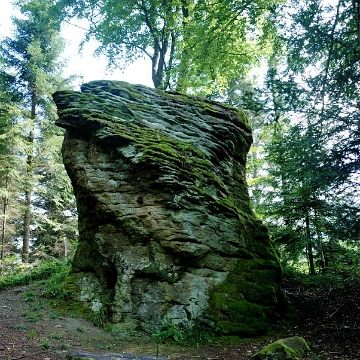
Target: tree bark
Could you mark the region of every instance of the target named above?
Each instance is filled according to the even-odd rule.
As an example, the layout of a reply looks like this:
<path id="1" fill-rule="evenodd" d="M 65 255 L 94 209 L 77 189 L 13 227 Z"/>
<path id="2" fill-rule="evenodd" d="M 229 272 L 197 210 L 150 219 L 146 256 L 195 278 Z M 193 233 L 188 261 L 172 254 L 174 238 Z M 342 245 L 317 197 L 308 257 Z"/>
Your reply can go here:
<path id="1" fill-rule="evenodd" d="M 177 83 L 176 87 L 176 91 L 182 93 L 186 93 L 187 88 L 186 87 L 186 81 L 189 69 L 189 56 L 187 48 L 184 48 L 181 57 L 179 67 Z M 190 14 L 189 9 L 188 0 L 182 0 L 182 12 L 183 22 L 182 20 L 183 33 L 185 46 L 187 46 L 186 43 L 187 39 L 189 36 L 187 28 L 188 23 Z"/>
<path id="2" fill-rule="evenodd" d="M 7 214 L 8 202 L 8 195 L 6 194 L 3 198 L 3 214 L 1 230 L 1 258 L 2 262 L 4 260 L 5 252 L 4 248 L 5 248 L 6 227 Z M 8 175 L 6 175 L 5 186 L 7 192 L 8 190 Z"/>
<path id="3" fill-rule="evenodd" d="M 35 135 L 34 134 L 35 130 L 36 108 L 36 89 L 34 88 L 32 89 L 31 112 L 31 121 L 28 140 L 30 148 L 29 153 L 27 157 L 27 175 L 25 191 L 25 209 L 23 227 L 23 236 L 22 259 L 22 263 L 27 263 L 29 255 L 30 232 L 31 216 L 31 207 L 32 185 L 32 178 L 33 156 L 33 147 L 35 139 Z"/>
<path id="4" fill-rule="evenodd" d="M 307 251 L 309 266 L 309 272 L 311 275 L 315 275 L 314 257 L 313 254 L 313 248 L 311 240 L 310 223 L 310 219 L 308 214 L 305 219 L 306 227 L 307 247 Z"/>
<path id="5" fill-rule="evenodd" d="M 25 209 L 23 229 L 23 237 L 22 258 L 22 262 L 27 264 L 28 260 L 29 252 L 30 230 L 31 207 L 31 192 L 30 190 L 26 190 L 25 197 Z"/>

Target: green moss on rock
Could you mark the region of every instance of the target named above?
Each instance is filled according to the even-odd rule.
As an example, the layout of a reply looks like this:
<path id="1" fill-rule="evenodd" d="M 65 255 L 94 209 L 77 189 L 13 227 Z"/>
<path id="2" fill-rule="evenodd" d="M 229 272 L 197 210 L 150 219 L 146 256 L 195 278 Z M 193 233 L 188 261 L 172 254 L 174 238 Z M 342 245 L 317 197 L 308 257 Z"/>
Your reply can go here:
<path id="1" fill-rule="evenodd" d="M 259 360 L 297 360 L 302 358 L 310 353 L 311 351 L 309 347 L 304 338 L 296 336 L 289 338 L 281 339 L 267 346 L 254 355 L 254 359 Z"/>
<path id="2" fill-rule="evenodd" d="M 85 308 L 104 311 L 112 321 L 133 327 L 138 326 L 146 331 L 158 331 L 161 327 L 162 318 L 186 326 L 197 320 L 211 324 L 229 334 L 253 335 L 264 333 L 269 326 L 278 306 L 280 276 L 281 272 L 278 257 L 266 229 L 251 209 L 245 176 L 246 157 L 252 140 L 251 129 L 244 113 L 228 106 L 198 98 L 112 81 L 98 81 L 82 85 L 82 92 L 61 92 L 54 94 L 59 116 L 57 124 L 67 130 L 63 148 L 64 163 L 73 184 L 78 204 L 80 241 L 73 263 L 72 280 L 65 285 L 73 288 L 75 296 L 83 300 Z"/>

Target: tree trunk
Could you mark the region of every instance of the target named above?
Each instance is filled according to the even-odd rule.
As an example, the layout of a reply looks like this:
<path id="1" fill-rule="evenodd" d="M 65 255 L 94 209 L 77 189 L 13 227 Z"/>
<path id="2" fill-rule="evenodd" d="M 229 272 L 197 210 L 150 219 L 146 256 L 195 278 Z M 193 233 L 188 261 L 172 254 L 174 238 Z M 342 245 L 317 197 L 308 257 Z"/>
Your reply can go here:
<path id="1" fill-rule="evenodd" d="M 64 257 L 66 258 L 68 257 L 68 253 L 67 242 L 66 236 L 63 237 L 64 247 Z"/>
<path id="2" fill-rule="evenodd" d="M 310 219 L 308 214 L 305 219 L 306 227 L 307 247 L 307 251 L 309 266 L 309 272 L 311 275 L 315 275 L 314 257 L 313 254 L 313 248 L 311 240 L 310 223 Z"/>
<path id="3" fill-rule="evenodd" d="M 180 93 L 186 93 L 187 89 L 186 82 L 188 76 L 189 68 L 189 56 L 187 48 L 185 47 L 181 55 L 179 67 L 178 76 L 176 87 L 176 91 Z M 187 47 L 186 42 L 189 36 L 187 28 L 187 24 L 189 20 L 189 6 L 187 0 L 182 0 L 182 12 L 183 20 L 182 24 L 183 28 L 184 43 Z"/>
<path id="4" fill-rule="evenodd" d="M 32 191 L 26 190 L 25 197 L 25 209 L 24 220 L 23 237 L 22 258 L 22 262 L 27 264 L 28 260 L 29 251 L 30 229 L 31 207 L 31 192 Z"/>
<path id="5" fill-rule="evenodd" d="M 35 138 L 34 131 L 35 133 L 36 105 L 36 90 L 34 87 L 32 90 L 31 117 L 31 121 L 28 140 L 30 148 L 29 153 L 27 157 L 27 175 L 25 191 L 25 208 L 23 228 L 23 237 L 22 260 L 23 263 L 27 263 L 29 254 L 30 233 L 31 213 L 32 180 L 33 154 L 33 149 Z"/>
<path id="6" fill-rule="evenodd" d="M 324 271 L 325 271 L 326 267 L 326 261 L 324 249 L 322 239 L 321 232 L 319 229 L 317 213 L 315 209 L 315 217 L 314 222 L 316 230 L 317 236 L 317 240 L 318 251 L 320 255 L 320 262 L 321 270 Z"/>
<path id="7" fill-rule="evenodd" d="M 5 252 L 4 248 L 5 248 L 6 227 L 7 214 L 8 202 L 8 195 L 6 194 L 3 198 L 3 213 L 1 231 L 1 258 L 2 262 L 4 260 Z M 5 186 L 7 192 L 8 190 L 8 175 L 6 175 Z"/>

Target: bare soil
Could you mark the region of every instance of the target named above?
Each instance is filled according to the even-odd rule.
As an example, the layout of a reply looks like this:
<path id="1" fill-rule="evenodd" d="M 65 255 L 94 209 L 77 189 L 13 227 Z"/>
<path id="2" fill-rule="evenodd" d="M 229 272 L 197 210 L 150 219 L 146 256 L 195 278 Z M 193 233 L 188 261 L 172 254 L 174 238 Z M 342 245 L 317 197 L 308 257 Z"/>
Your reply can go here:
<path id="1" fill-rule="evenodd" d="M 296 335 L 304 336 L 314 353 L 306 359 L 327 360 L 337 359 L 360 360 L 360 289 L 356 286 L 334 290 L 330 287 L 318 289 L 304 287 L 293 281 L 284 281 L 284 290 L 292 304 L 292 311 L 296 316 L 296 325 L 288 325 L 283 321 L 278 326 L 279 330 L 276 335 L 252 339 L 225 339 L 211 345 L 195 347 L 189 347 L 177 345 L 157 345 L 149 336 L 133 332 L 128 332 L 113 334 L 71 314 L 62 314 L 42 297 L 43 285 L 40 283 L 14 288 L 0 292 L 0 360 L 63 360 L 69 351 L 80 351 L 102 353 L 134 354 L 134 360 L 140 355 L 156 355 L 175 360 L 213 360 L 217 359 L 240 360 L 251 359 L 256 352 L 269 343 L 283 337 Z"/>

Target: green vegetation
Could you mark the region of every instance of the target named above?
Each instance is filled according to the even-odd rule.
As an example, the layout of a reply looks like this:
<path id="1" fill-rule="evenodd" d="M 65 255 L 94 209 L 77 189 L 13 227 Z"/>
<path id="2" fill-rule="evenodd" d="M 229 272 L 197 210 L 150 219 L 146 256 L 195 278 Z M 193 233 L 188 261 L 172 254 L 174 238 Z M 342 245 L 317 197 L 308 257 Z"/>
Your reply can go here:
<path id="1" fill-rule="evenodd" d="M 192 0 L 184 1 L 173 0 L 165 2 L 157 0 L 150 0 L 139 2 L 133 0 L 122 3 L 107 1 L 101 3 L 75 0 L 58 0 L 59 5 L 66 20 L 76 17 L 87 20 L 89 12 L 94 15 L 86 38 L 94 37 L 101 43 L 96 52 L 106 54 L 111 66 L 115 67 L 127 65 L 140 57 L 145 57 L 149 59 L 154 87 L 162 89 L 173 89 L 185 93 L 189 89 L 195 93 L 208 94 L 215 90 L 223 90 L 233 78 L 248 72 L 256 64 L 271 53 L 277 30 L 271 15 L 282 2 L 275 0 L 269 1 L 257 0 L 246 4 L 229 0 L 218 2 L 196 1 Z"/>
<path id="2" fill-rule="evenodd" d="M 18 329 L 26 329 L 26 325 L 22 324 L 18 324 L 20 325 L 16 325 L 15 328 Z"/>
<path id="3" fill-rule="evenodd" d="M 42 336 L 41 341 L 40 347 L 45 350 L 50 348 L 50 345 L 47 339 L 48 338 L 43 337 Z"/>
<path id="4" fill-rule="evenodd" d="M 68 274 L 70 270 L 71 264 L 69 261 L 66 261 L 58 267 L 56 272 L 46 281 L 46 284 L 44 296 L 49 299 L 64 300 L 68 295 L 67 291 L 62 284 L 63 281 Z"/>
<path id="5" fill-rule="evenodd" d="M 28 312 L 24 313 L 24 316 L 26 316 L 28 322 L 33 323 L 37 322 L 38 321 L 43 319 L 43 314 L 38 312 L 33 313 L 26 313 Z"/>
<path id="6" fill-rule="evenodd" d="M 61 346 L 61 350 L 66 351 L 68 351 L 69 350 L 71 346 L 68 344 L 62 344 Z"/>
<path id="7" fill-rule="evenodd" d="M 164 325 L 163 329 L 152 335 L 152 340 L 159 344 L 164 343 L 175 343 L 179 345 L 194 346 L 198 346 L 202 345 L 213 344 L 219 336 L 220 332 L 218 332 L 214 329 L 206 326 L 198 322 L 194 322 L 193 326 L 184 326 L 183 324 L 173 325 L 175 324 Z"/>
<path id="8" fill-rule="evenodd" d="M 0 273 L 4 276 L 4 269 L 11 262 L 16 262 L 20 259 L 25 263 L 71 255 L 77 234 L 76 223 L 76 206 L 70 182 L 63 167 L 60 150 L 63 134 L 55 125 L 56 113 L 51 95 L 54 91 L 68 87 L 70 81 L 62 77 L 63 64 L 60 59 L 64 44 L 59 35 L 60 29 L 60 19 L 54 15 L 54 4 L 41 0 L 13 2 L 19 11 L 18 16 L 13 18 L 14 29 L 11 36 L 2 39 L 0 46 L 0 74 L 1 78 L 0 93 L 0 194 L 1 203 L 0 228 Z"/>
<path id="9" fill-rule="evenodd" d="M 50 336 L 48 337 L 59 340 L 60 339 L 62 338 L 62 334 L 56 333 L 52 333 L 48 335 Z"/>
<path id="10" fill-rule="evenodd" d="M 47 290 L 48 297 L 51 297 L 51 293 L 56 291 L 52 289 L 52 282 L 55 288 L 61 281 L 61 277 L 65 276 L 70 266 L 70 262 L 66 259 L 64 260 L 43 261 L 38 263 L 34 263 L 25 267 L 18 263 L 11 266 L 11 273 L 0 277 L 0 290 L 20 285 L 26 285 L 35 281 L 48 279 L 55 274 L 56 284 L 54 279 L 50 280 Z M 31 291 L 24 293 L 24 299 L 28 302 L 34 301 L 34 296 Z M 5 273 L 10 272 L 10 269 L 5 268 Z"/>
<path id="11" fill-rule="evenodd" d="M 28 333 L 29 340 L 30 338 L 31 340 L 34 339 L 35 335 L 36 335 L 36 331 L 35 329 L 31 329 Z"/>

